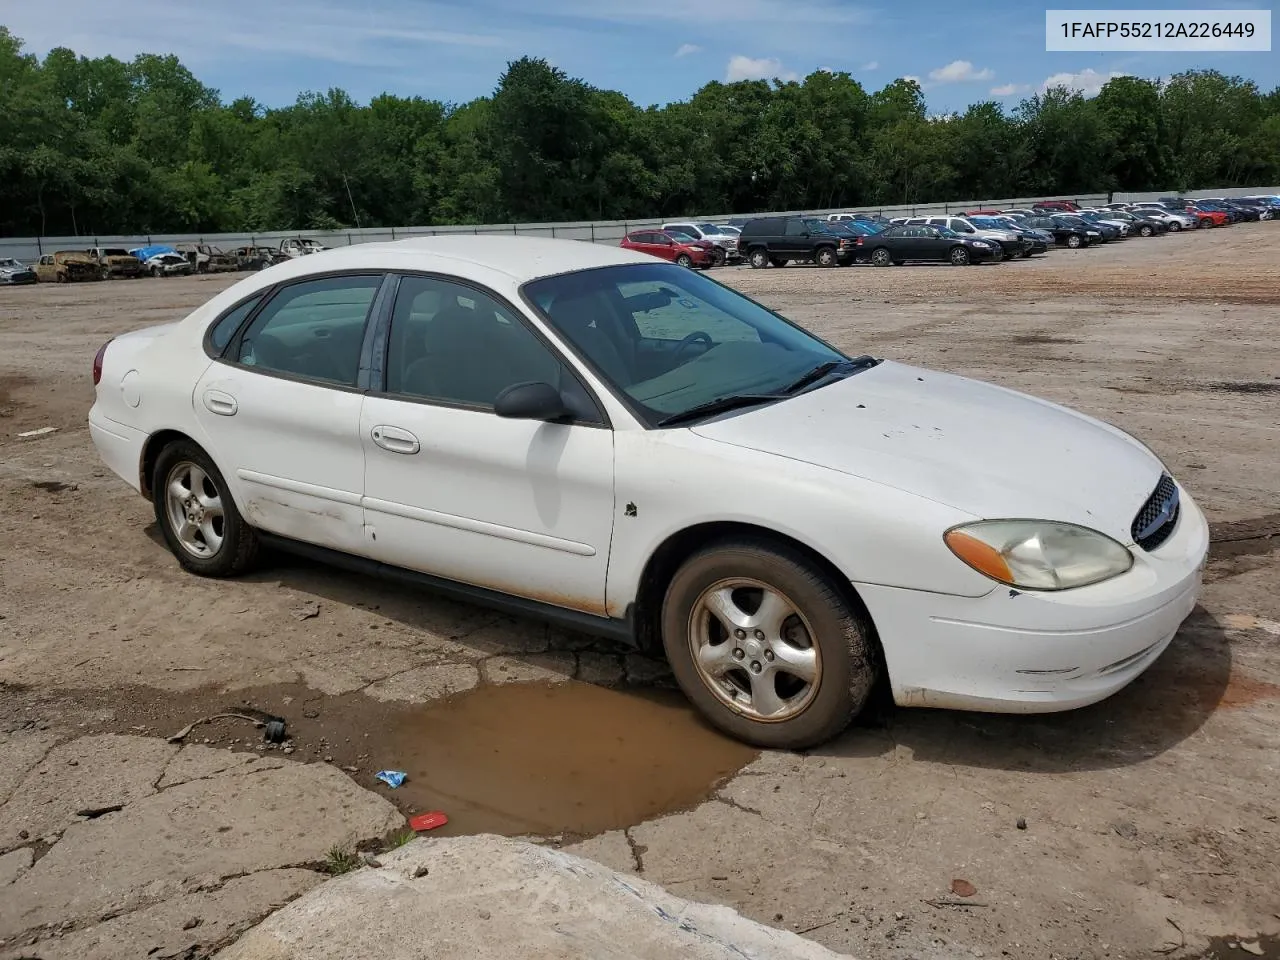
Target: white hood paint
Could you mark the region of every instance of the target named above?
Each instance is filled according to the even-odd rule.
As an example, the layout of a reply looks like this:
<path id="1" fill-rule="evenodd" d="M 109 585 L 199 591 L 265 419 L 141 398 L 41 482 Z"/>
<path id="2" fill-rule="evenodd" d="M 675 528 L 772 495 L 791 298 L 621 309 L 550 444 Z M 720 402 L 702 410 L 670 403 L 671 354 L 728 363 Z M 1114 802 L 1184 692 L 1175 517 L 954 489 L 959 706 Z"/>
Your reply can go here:
<path id="1" fill-rule="evenodd" d="M 871 369 L 794 398 L 691 428 L 698 436 L 825 467 L 910 492 L 985 518 L 1035 518 L 1071 522 L 1091 527 L 1129 545 L 1131 521 L 1157 483 L 1164 467 L 1143 445 L 1112 426 L 1042 400 L 982 382 L 887 361 Z"/>

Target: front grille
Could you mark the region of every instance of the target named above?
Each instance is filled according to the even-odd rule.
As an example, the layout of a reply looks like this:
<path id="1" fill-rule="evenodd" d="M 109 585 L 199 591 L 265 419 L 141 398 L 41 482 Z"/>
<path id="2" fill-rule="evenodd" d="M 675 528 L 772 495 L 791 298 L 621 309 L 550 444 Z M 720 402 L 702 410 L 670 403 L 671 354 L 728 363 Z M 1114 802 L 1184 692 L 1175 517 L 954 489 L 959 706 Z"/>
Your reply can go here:
<path id="1" fill-rule="evenodd" d="M 1175 530 L 1180 512 L 1178 489 L 1170 475 L 1163 474 L 1155 489 L 1134 518 L 1130 532 L 1138 546 L 1148 551 L 1153 551 L 1166 541 Z"/>

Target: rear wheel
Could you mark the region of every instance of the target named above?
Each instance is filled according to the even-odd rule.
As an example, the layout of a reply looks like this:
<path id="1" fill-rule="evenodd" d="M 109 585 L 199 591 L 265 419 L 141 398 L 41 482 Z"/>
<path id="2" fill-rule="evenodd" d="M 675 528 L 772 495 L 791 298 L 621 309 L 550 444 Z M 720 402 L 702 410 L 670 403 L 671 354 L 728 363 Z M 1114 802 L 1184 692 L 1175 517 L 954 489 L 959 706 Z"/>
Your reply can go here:
<path id="1" fill-rule="evenodd" d="M 837 256 L 834 249 L 827 247 L 822 247 L 815 253 L 815 261 L 819 267 L 828 268 L 837 266 Z"/>
<path id="2" fill-rule="evenodd" d="M 799 749 L 815 746 L 840 733 L 864 706 L 876 682 L 879 660 L 872 628 L 832 581 L 797 550 L 746 538 L 713 544 L 691 557 L 678 570 L 667 589 L 661 620 L 664 649 L 682 690 L 711 723 L 732 736 L 764 748 Z"/>
<path id="3" fill-rule="evenodd" d="M 971 260 L 968 250 L 962 246 L 956 246 L 951 248 L 949 255 L 950 262 L 954 265 L 969 265 Z"/>
<path id="4" fill-rule="evenodd" d="M 871 264 L 877 267 L 887 267 L 894 263 L 889 249 L 881 247 L 873 251 L 870 257 Z"/>
<path id="5" fill-rule="evenodd" d="M 692 259 L 688 254 L 682 253 L 676 258 L 676 264 L 682 267 L 689 268 L 692 266 Z"/>
<path id="6" fill-rule="evenodd" d="M 255 531 L 244 521 L 229 493 L 225 480 L 209 456 L 191 440 L 181 440 L 166 446 L 157 458 L 151 479 L 153 505 L 157 521 L 168 546 L 186 570 L 203 576 L 218 577 L 234 576 L 248 570 L 257 556 L 258 541 Z"/>

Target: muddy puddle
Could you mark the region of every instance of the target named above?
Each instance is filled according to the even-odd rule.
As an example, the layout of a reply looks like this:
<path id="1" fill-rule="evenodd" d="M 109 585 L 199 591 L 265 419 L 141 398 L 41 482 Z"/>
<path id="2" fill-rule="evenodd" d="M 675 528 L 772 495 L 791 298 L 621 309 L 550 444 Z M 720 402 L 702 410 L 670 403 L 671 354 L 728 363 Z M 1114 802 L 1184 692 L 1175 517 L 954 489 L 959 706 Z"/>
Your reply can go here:
<path id="1" fill-rule="evenodd" d="M 227 717 L 197 724 L 187 736 L 186 743 L 334 765 L 408 814 L 442 810 L 450 821 L 432 835 L 490 833 L 578 838 L 629 826 L 703 802 L 719 784 L 756 758 L 756 751 L 707 727 L 678 692 L 659 690 L 615 690 L 576 681 L 547 684 L 519 683 L 484 685 L 452 698 L 421 705 L 377 701 L 359 693 L 330 696 L 294 683 L 224 693 L 197 690 L 179 694 L 147 688 L 65 691 L 53 701 L 33 692 L 21 712 L 26 716 L 59 716 L 64 722 L 77 713 L 91 718 L 78 732 L 108 732 L 169 737 L 193 722 L 222 713 L 262 711 L 286 719 L 288 741 L 269 745 L 251 721 Z M 383 769 L 404 771 L 408 778 L 393 790 L 374 778 Z"/>

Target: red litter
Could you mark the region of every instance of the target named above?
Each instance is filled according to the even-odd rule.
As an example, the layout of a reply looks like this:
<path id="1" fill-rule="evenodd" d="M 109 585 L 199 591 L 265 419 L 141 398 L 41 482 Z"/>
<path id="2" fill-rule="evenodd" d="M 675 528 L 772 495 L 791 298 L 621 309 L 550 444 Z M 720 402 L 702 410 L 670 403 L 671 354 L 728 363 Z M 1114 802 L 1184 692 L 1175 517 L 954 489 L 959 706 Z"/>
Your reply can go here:
<path id="1" fill-rule="evenodd" d="M 416 815 L 410 818 L 408 822 L 411 829 L 417 832 L 425 831 L 437 828 L 448 823 L 448 817 L 443 811 L 432 811 Z"/>

